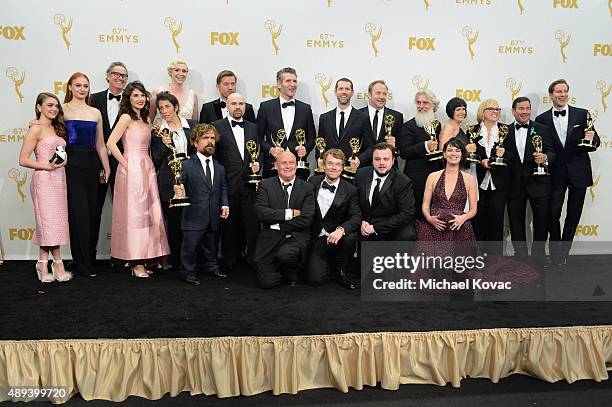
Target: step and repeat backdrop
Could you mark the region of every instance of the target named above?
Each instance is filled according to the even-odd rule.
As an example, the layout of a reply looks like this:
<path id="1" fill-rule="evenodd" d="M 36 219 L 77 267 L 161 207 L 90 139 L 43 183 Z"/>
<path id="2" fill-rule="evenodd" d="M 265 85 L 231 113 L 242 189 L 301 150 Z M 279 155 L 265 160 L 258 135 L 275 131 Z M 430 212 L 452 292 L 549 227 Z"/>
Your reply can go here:
<path id="1" fill-rule="evenodd" d="M 216 98 L 215 77 L 221 69 L 231 69 L 238 75 L 238 90 L 257 108 L 260 101 L 279 95 L 274 76 L 279 67 L 291 66 L 297 70 L 299 82 L 298 98 L 312 104 L 316 124 L 320 114 L 335 107 L 334 84 L 339 77 L 350 77 L 355 83 L 354 107 L 366 106 L 367 85 L 374 79 L 386 79 L 390 89 L 389 106 L 403 112 L 406 121 L 414 115 L 413 94 L 420 89 L 430 88 L 441 100 L 440 120 L 446 121 L 443 106 L 454 95 L 466 99 L 471 120 L 481 100 L 495 97 L 503 108 L 502 121 L 511 122 L 510 102 L 518 95 L 531 97 L 534 116 L 552 106 L 546 90 L 552 79 L 565 78 L 570 84 L 570 104 L 597 111 L 597 126 L 603 145 L 591 155 L 594 172 L 594 186 L 589 188 L 576 240 L 590 242 L 612 241 L 612 218 L 608 209 L 612 196 L 612 51 L 612 0 L 204 0 L 189 0 L 178 2 L 123 0 L 92 1 L 60 0 L 52 2 L 22 0 L 2 2 L 0 17 L 0 87 L 3 103 L 0 112 L 0 231 L 6 259 L 36 259 L 37 249 L 31 242 L 35 226 L 30 190 L 31 170 L 18 166 L 18 155 L 39 91 L 53 92 L 63 100 L 67 78 L 77 70 L 89 75 L 93 91 L 106 89 L 104 71 L 111 61 L 121 61 L 128 65 L 130 80 L 140 79 L 149 89 L 168 84 L 167 65 L 174 60 L 186 60 L 190 69 L 187 85 L 197 92 L 200 103 Z M 109 256 L 111 204 L 107 198 L 97 255 Z"/>

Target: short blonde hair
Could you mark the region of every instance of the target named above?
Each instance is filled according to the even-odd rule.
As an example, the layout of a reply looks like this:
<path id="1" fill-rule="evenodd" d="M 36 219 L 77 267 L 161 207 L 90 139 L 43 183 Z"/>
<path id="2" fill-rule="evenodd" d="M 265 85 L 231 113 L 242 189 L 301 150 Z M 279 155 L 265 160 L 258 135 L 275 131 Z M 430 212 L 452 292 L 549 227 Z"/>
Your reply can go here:
<path id="1" fill-rule="evenodd" d="M 188 65 L 185 61 L 181 60 L 175 60 L 168 65 L 167 70 L 168 75 L 171 77 L 172 73 L 172 72 L 176 66 L 181 64 L 186 66 L 187 67 L 187 71 L 189 71 L 189 69 Z"/>
<path id="2" fill-rule="evenodd" d="M 499 103 L 494 99 L 490 98 L 483 101 L 482 101 L 478 108 L 476 116 L 478 122 L 482 122 L 484 119 L 484 111 L 486 108 L 493 107 L 499 107 Z"/>

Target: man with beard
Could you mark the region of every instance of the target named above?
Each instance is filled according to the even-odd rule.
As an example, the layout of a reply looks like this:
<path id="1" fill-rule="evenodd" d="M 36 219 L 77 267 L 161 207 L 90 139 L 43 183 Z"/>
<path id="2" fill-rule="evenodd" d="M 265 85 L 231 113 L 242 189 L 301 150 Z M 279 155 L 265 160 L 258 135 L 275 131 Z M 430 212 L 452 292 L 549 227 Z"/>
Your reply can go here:
<path id="1" fill-rule="evenodd" d="M 415 240 L 416 236 L 414 223 L 415 209 L 415 200 L 413 194 L 412 180 L 393 168 L 395 160 L 393 146 L 387 143 L 378 143 L 373 148 L 372 160 L 373 166 L 359 169 L 356 175 L 354 183 L 359 192 L 359 200 L 362 216 L 360 232 L 362 240 L 395 241 L 408 241 Z"/>
<path id="2" fill-rule="evenodd" d="M 229 70 L 223 70 L 217 75 L 216 82 L 216 86 L 219 93 L 219 98 L 203 104 L 200 114 L 200 123 L 210 123 L 228 117 L 227 99 L 229 95 L 236 92 L 236 85 L 237 79 L 235 74 Z M 245 111 L 243 115 L 244 119 L 250 122 L 255 122 L 255 116 L 253 108 L 251 104 L 245 102 Z"/>
<path id="3" fill-rule="evenodd" d="M 265 159 L 264 176 L 272 175 L 271 167 L 278 155 L 284 150 L 288 150 L 301 159 L 305 159 L 313 148 L 316 134 L 311 106 L 295 98 L 298 82 L 296 70 L 287 66 L 278 71 L 276 75 L 277 85 L 280 93 L 280 97 L 262 102 L 258 111 L 257 119 L 259 139 L 262 143 L 262 153 Z M 305 146 L 300 146 L 296 141 L 295 133 L 298 128 L 306 132 Z M 281 128 L 287 133 L 280 147 L 273 146 L 273 141 Z"/>
<path id="4" fill-rule="evenodd" d="M 227 219 L 229 215 L 229 204 L 227 186 L 224 167 L 212 158 L 215 151 L 215 145 L 220 136 L 215 127 L 207 124 L 199 124 L 192 130 L 191 141 L 198 151 L 187 160 L 183 162 L 181 185 L 173 187 L 177 197 L 186 196 L 190 198 L 192 204 L 183 209 L 182 224 L 183 238 L 181 250 L 182 274 L 187 283 L 196 285 L 200 284 L 196 271 L 198 249 L 202 248 L 203 258 L 203 269 L 212 274 L 219 275 L 219 266 L 217 262 L 220 223 L 220 219 Z"/>
<path id="5" fill-rule="evenodd" d="M 437 140 L 441 129 L 439 121 L 435 129 L 435 139 L 432 140 L 430 136 L 424 129 L 436 118 L 435 113 L 439 106 L 439 101 L 433 93 L 429 90 L 425 89 L 417 92 L 415 96 L 415 102 L 417 110 L 416 116 L 403 125 L 400 133 L 399 144 L 399 148 L 401 157 L 406 160 L 404 168 L 404 172 L 413 182 L 415 206 L 417 218 L 422 218 L 422 204 L 426 180 L 429 174 L 442 168 L 442 164 L 443 160 L 430 161 L 429 153 L 439 149 Z"/>
<path id="6" fill-rule="evenodd" d="M 215 156 L 221 165 L 225 168 L 228 184 L 229 203 L 232 210 L 232 216 L 222 222 L 221 239 L 222 265 L 224 272 L 230 271 L 243 252 L 245 242 L 248 252 L 248 262 L 252 263 L 258 231 L 258 224 L 256 218 L 252 216 L 255 196 L 255 190 L 247 185 L 249 175 L 260 172 L 261 164 L 261 155 L 254 164 L 246 148 L 247 141 L 254 141 L 260 144 L 257 138 L 257 125 L 253 123 L 243 119 L 246 104 L 243 96 L 237 93 L 227 96 L 227 107 L 229 112 L 228 117 L 211 123 L 219 132 L 221 136 L 216 146 Z M 225 272 L 220 277 L 225 277 Z"/>

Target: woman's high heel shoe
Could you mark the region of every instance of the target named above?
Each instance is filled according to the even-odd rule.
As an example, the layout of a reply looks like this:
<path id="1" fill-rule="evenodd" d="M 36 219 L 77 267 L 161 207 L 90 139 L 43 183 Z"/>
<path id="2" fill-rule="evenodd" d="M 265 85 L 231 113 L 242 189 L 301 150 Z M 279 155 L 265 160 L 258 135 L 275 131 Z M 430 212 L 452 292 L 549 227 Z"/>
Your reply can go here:
<path id="1" fill-rule="evenodd" d="M 51 274 L 47 273 L 43 275 L 43 271 L 39 269 L 38 264 L 41 263 L 45 264 L 45 268 L 47 266 L 48 262 L 48 260 L 38 260 L 35 266 L 36 271 L 38 279 L 43 283 L 49 283 L 54 281 L 54 276 Z"/>
<path id="2" fill-rule="evenodd" d="M 61 276 L 59 276 L 54 266 L 54 264 L 61 264 L 64 262 L 61 260 L 53 260 L 53 262 L 51 266 L 53 278 L 59 282 L 65 282 L 70 281 L 73 277 L 72 273 L 68 271 L 64 270 L 64 271 Z"/>
<path id="3" fill-rule="evenodd" d="M 131 267 L 132 276 L 140 278 L 147 278 L 150 276 L 149 275 L 142 265 L 138 266 Z M 140 269 L 137 268 L 140 267 Z"/>

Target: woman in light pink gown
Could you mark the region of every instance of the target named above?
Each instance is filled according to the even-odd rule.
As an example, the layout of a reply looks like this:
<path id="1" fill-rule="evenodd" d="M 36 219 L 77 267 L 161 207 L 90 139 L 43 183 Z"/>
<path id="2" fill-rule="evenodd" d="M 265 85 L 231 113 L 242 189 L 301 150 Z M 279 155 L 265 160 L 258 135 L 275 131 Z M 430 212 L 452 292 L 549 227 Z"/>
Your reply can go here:
<path id="1" fill-rule="evenodd" d="M 36 124 L 32 125 L 25 136 L 19 158 L 19 164 L 24 167 L 34 169 L 30 189 L 35 213 L 36 227 L 33 243 L 39 245 L 39 259 L 35 266 L 38 278 L 41 282 L 46 283 L 56 280 L 61 282 L 70 280 L 73 276 L 64 269 L 60 253 L 60 246 L 68 244 L 69 240 L 68 218 L 65 167 L 67 160 L 55 159 L 54 154 L 58 146 L 66 147 L 66 132 L 61 104 L 55 94 L 45 93 L 40 93 L 36 100 Z M 49 250 L 53 255 L 52 274 L 48 270 Z M 30 158 L 33 151 L 36 159 Z"/>
<path id="2" fill-rule="evenodd" d="M 147 260 L 170 254 L 157 185 L 156 171 L 148 153 L 150 143 L 151 129 L 148 119 L 148 93 L 141 82 L 136 81 L 128 84 L 123 93 L 120 104 L 119 119 L 106 145 L 119 163 L 117 170 L 114 191 L 112 217 L 111 257 L 129 261 L 134 277 L 149 277 L 145 265 Z M 122 142 L 124 149 L 123 155 L 117 147 L 118 140 Z"/>

